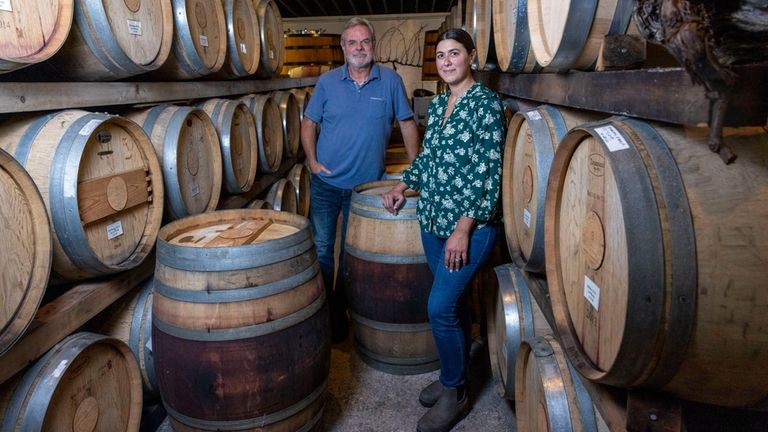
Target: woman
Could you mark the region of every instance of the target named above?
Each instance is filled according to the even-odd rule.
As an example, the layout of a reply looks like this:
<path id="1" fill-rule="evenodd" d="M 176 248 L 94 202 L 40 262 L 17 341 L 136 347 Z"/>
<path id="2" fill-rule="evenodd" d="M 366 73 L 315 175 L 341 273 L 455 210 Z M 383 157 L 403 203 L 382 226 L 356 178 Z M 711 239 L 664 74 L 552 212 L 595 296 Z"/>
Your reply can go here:
<path id="1" fill-rule="evenodd" d="M 436 60 L 439 75 L 448 85 L 450 91 L 433 99 L 429 109 L 429 119 L 424 139 L 424 150 L 403 174 L 402 182 L 382 196 L 383 206 L 395 215 L 405 200 L 404 191 L 408 188 L 421 192 L 417 209 L 423 246 L 434 279 L 428 304 L 429 317 L 441 364 L 440 379 L 426 387 L 418 397 L 422 405 L 432 408 L 418 421 L 418 432 L 448 431 L 468 412 L 466 375 L 471 337 L 471 322 L 465 293 L 467 285 L 489 255 L 496 237 L 498 217 L 497 212 L 500 188 L 502 143 L 505 135 L 502 105 L 499 96 L 473 79 L 470 67 L 475 56 L 475 49 L 471 37 L 461 29 L 449 29 L 438 37 Z"/>

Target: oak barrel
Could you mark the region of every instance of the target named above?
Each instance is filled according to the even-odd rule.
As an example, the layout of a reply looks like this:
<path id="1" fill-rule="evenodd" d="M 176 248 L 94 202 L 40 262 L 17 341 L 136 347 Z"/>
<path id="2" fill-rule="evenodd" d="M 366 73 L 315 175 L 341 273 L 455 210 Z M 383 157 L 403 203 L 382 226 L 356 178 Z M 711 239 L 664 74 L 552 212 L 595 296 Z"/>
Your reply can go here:
<path id="1" fill-rule="evenodd" d="M 3 306 L 0 310 L 0 355 L 7 351 L 22 335 L 34 317 L 45 291 L 51 267 L 52 249 L 50 225 L 44 202 L 33 180 L 16 160 L 4 150 L 0 150 L 0 222 L 0 242 L 3 246 L 0 250 L 0 289 Z"/>
<path id="2" fill-rule="evenodd" d="M 6 72 L 44 61 L 54 55 L 63 45 L 72 26 L 74 6 L 74 0 L 26 0 L 22 2 L 15 2 L 5 1 L 0 9 L 0 21 L 4 23 L 0 28 L 0 73 Z"/>
<path id="3" fill-rule="evenodd" d="M 417 195 L 409 190 L 405 205 L 395 217 L 382 206 L 381 195 L 397 184 L 397 179 L 362 184 L 353 189 L 345 245 L 345 273 L 349 309 L 358 353 L 368 365 L 384 372 L 398 374 L 417 374 L 439 369 L 439 359 L 432 335 L 427 312 L 427 305 L 433 279 L 420 240 L 420 230 L 416 215 Z"/>
<path id="4" fill-rule="evenodd" d="M 197 108 L 168 105 L 159 105 L 149 109 L 129 114 L 127 117 L 141 125 L 150 138 L 162 167 L 165 190 L 165 219 L 169 221 L 194 214 L 215 210 L 219 200 L 222 186 L 222 163 L 219 139 L 215 128 L 207 113 Z"/>
<path id="5" fill-rule="evenodd" d="M 223 181 L 225 190 L 233 195 L 249 191 L 253 185 L 257 173 L 259 153 L 255 119 L 244 103 L 240 101 L 214 98 L 198 104 L 210 117 L 218 133 L 223 167 Z"/>
<path id="6" fill-rule="evenodd" d="M 466 15 L 465 20 L 465 29 L 472 38 L 475 44 L 476 50 L 474 65 L 478 70 L 485 70 L 489 54 L 492 50 L 492 0 L 465 0 Z"/>
<path id="7" fill-rule="evenodd" d="M 289 157 L 296 157 L 301 146 L 300 139 L 301 116 L 298 102 L 295 95 L 291 91 L 284 90 L 272 92 L 272 96 L 279 106 L 280 110 L 283 132 L 284 154 Z"/>
<path id="8" fill-rule="evenodd" d="M 638 120 L 618 117 L 572 129 L 562 141 L 553 160 L 547 193 L 545 231 L 547 273 L 553 310 L 561 340 L 575 368 L 588 379 L 617 386 L 656 387 L 684 399 L 724 406 L 742 406 L 758 403 L 768 398 L 768 337 L 762 329 L 768 328 L 768 294 L 767 290 L 768 233 L 763 224 L 768 218 L 768 135 L 763 128 L 725 129 L 724 140 L 740 155 L 737 164 L 729 167 L 707 149 L 708 129 L 653 126 Z"/>
<path id="9" fill-rule="evenodd" d="M 633 0 L 588 0 L 564 2 L 560 0 L 528 0 L 528 24 L 532 49 L 539 65 L 558 71 L 570 69 L 593 69 L 597 60 L 604 36 L 608 35 L 625 34 L 633 11 Z"/>
<path id="10" fill-rule="evenodd" d="M 298 206 L 296 192 L 292 183 L 284 178 L 280 178 L 271 187 L 264 199 L 271 204 L 273 210 L 293 213 L 297 213 L 297 208 Z"/>
<path id="11" fill-rule="evenodd" d="M 21 379 L 13 383 L 10 398 L 0 425 L 0 431 L 139 431 L 142 406 L 141 380 L 136 362 L 129 348 L 119 340 L 92 333 L 83 332 L 72 335 L 61 341 L 26 371 Z M 6 399 L 0 394 L 0 400 Z"/>
<path id="12" fill-rule="evenodd" d="M 296 192 L 297 204 L 297 213 L 303 216 L 308 216 L 310 207 L 310 184 L 311 174 L 307 166 L 301 163 L 296 163 L 286 176 L 286 178 L 291 184 Z"/>
<path id="13" fill-rule="evenodd" d="M 153 313 L 153 342 L 155 365 L 161 394 L 176 431 L 203 430 L 256 430 L 267 431 L 308 430 L 321 419 L 323 407 L 323 396 L 330 367 L 330 322 L 323 285 L 308 219 L 294 214 L 265 210 L 226 210 L 197 215 L 175 221 L 162 228 L 158 242 Z"/>
<path id="14" fill-rule="evenodd" d="M 528 0 L 492 0 L 492 10 L 494 11 L 492 20 L 494 44 L 499 67 L 502 71 L 512 73 L 525 73 L 538 71 L 539 67 L 530 44 L 530 37 L 528 23 Z"/>
<path id="15" fill-rule="evenodd" d="M 573 369 L 558 342 L 551 334 L 523 341 L 518 351 L 515 372 L 515 414 L 517 418 L 517 430 L 531 432 L 595 432 L 603 430 L 602 423 L 590 397 L 577 372 Z"/>
<path id="16" fill-rule="evenodd" d="M 262 56 L 261 54 L 260 63 L 257 74 L 261 77 L 266 78 L 277 77 L 280 73 L 283 62 L 284 42 L 282 19 L 280 12 L 276 3 L 272 0 L 253 0 L 258 17 L 259 25 L 259 34 Z"/>
<path id="17" fill-rule="evenodd" d="M 246 207 L 250 209 L 266 209 L 271 210 L 272 208 L 271 203 L 265 200 L 258 199 L 254 199 L 254 200 L 249 203 L 248 203 Z"/>
<path id="18" fill-rule="evenodd" d="M 96 333 L 106 335 L 124 342 L 130 349 L 136 361 L 140 371 L 144 400 L 148 401 L 157 398 L 158 394 L 151 339 L 153 294 L 154 284 L 154 278 L 150 278 L 111 305 L 90 321 L 88 329 Z"/>
<path id="19" fill-rule="evenodd" d="M 252 75 L 257 71 L 262 54 L 259 39 L 260 25 L 253 2 L 249 0 L 221 0 L 223 4 L 226 27 L 227 50 L 224 66 L 217 72 L 209 76 L 216 79 L 229 79 L 246 77 Z"/>
<path id="20" fill-rule="evenodd" d="M 426 81 L 431 80 L 439 80 L 440 78 L 437 72 L 436 61 L 436 47 L 439 34 L 439 30 L 431 30 L 429 31 L 425 31 L 424 36 L 423 61 L 422 62 L 422 80 Z"/>
<path id="21" fill-rule="evenodd" d="M 49 215 L 53 237 L 53 272 L 65 279 L 80 279 L 119 272 L 138 266 L 153 248 L 162 218 L 164 196 L 161 169 L 150 140 L 140 126 L 126 118 L 77 110 L 66 110 L 42 116 L 15 116 L 0 125 L 0 146 L 15 157 L 26 169 L 39 189 Z"/>
<path id="22" fill-rule="evenodd" d="M 492 373 L 497 393 L 502 398 L 515 399 L 515 367 L 518 351 L 523 341 L 553 333 L 530 290 L 538 289 L 546 293 L 546 282 L 543 278 L 526 272 L 509 263 L 494 268 L 498 282 L 498 289 L 486 291 L 486 318 L 489 354 Z"/>
<path id="23" fill-rule="evenodd" d="M 544 229 L 546 187 L 552 160 L 556 149 L 560 141 L 571 128 L 586 122 L 597 119 L 598 115 L 587 112 L 544 105 L 514 115 L 508 129 L 503 161 L 502 200 L 505 232 L 510 255 L 515 263 L 524 270 L 543 274 L 545 270 Z"/>
<path id="24" fill-rule="evenodd" d="M 281 164 L 283 158 L 284 136 L 282 119 L 279 105 L 271 95 L 267 94 L 254 94 L 243 97 L 242 99 L 254 117 L 256 123 L 259 155 L 259 167 L 263 172 L 272 173 L 277 171 Z"/>
<path id="25" fill-rule="evenodd" d="M 219 71 L 223 66 L 227 56 L 227 25 L 222 2 L 218 0 L 172 0 L 174 15 L 174 24 L 175 28 L 173 46 L 167 61 L 159 69 L 152 73 L 153 78 L 166 79 L 191 79 L 204 76 Z"/>
<path id="26" fill-rule="evenodd" d="M 164 0 L 142 0 L 110 1 L 106 6 L 104 0 L 75 0 L 74 18 L 75 24 L 72 28 L 65 43 L 56 55 L 35 69 L 48 76 L 75 81 L 116 80 L 152 71 L 159 68 L 167 60 L 173 44 L 173 14 L 171 2 Z"/>
<path id="27" fill-rule="evenodd" d="M 303 120 L 304 116 L 304 112 L 306 109 L 308 104 L 311 97 L 311 93 L 307 89 L 293 88 L 289 90 L 296 98 L 297 104 L 299 108 L 300 120 Z"/>

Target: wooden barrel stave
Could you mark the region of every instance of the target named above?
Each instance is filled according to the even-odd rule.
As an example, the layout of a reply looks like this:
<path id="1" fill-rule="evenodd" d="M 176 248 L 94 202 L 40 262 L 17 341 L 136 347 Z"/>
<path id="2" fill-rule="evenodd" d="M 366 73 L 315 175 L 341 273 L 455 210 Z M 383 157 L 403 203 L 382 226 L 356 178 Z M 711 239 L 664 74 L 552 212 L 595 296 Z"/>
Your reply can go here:
<path id="1" fill-rule="evenodd" d="M 33 180 L 19 163 L 4 151 L 0 149 L 0 200 L 3 204 L 0 208 L 0 220 L 5 221 L 0 227 L 0 242 L 4 245 L 0 252 L 0 287 L 2 291 L 3 307 L 0 313 L 0 355 L 7 351 L 22 335 L 32 321 L 45 292 L 52 261 L 52 245 L 50 225 L 44 202 Z"/>
<path id="2" fill-rule="evenodd" d="M 258 143 L 259 145 L 259 167 L 262 171 L 270 173 L 275 172 L 279 169 L 282 160 L 283 150 L 283 131 L 281 115 L 279 106 L 272 96 L 268 94 L 252 94 L 242 98 L 253 115 L 256 122 Z"/>
<path id="3" fill-rule="evenodd" d="M 271 94 L 273 98 L 279 106 L 283 131 L 283 153 L 289 157 L 295 157 L 298 153 L 300 145 L 300 127 L 301 115 L 299 106 L 295 96 L 292 92 L 286 90 L 282 91 L 276 91 Z"/>
<path id="4" fill-rule="evenodd" d="M 497 395 L 509 399 L 515 399 L 515 366 L 520 345 L 526 340 L 553 333 L 530 291 L 533 284 L 546 293 L 546 282 L 543 278 L 524 272 L 513 264 L 505 264 L 494 269 L 498 280 L 498 289 L 486 293 L 486 318 L 491 369 L 496 386 Z"/>
<path id="5" fill-rule="evenodd" d="M 30 368 L 16 384 L 0 425 L 1 430 L 88 430 L 139 431 L 142 403 L 141 382 L 138 368 L 129 348 L 119 340 L 96 334 L 82 332 L 73 334 L 56 345 Z"/>
<path id="6" fill-rule="evenodd" d="M 530 35 L 528 25 L 528 0 L 516 0 L 512 1 L 500 0 L 493 0 L 492 9 L 494 11 L 492 20 L 494 45 L 499 67 L 502 71 L 513 73 L 520 73 L 537 72 L 540 68 L 537 63 L 533 51 L 530 46 Z"/>
<path id="7" fill-rule="evenodd" d="M 312 66 L 325 65 L 334 68 L 343 65 L 345 60 L 340 44 L 340 35 L 336 34 L 322 34 L 320 35 L 304 34 L 298 35 L 286 35 L 284 39 L 285 48 L 282 69 L 282 75 L 288 75 L 288 71 L 293 68 L 303 66 Z"/>
<path id="8" fill-rule="evenodd" d="M 50 218 L 53 237 L 53 272 L 65 279 L 78 279 L 109 274 L 133 268 L 141 263 L 153 247 L 161 223 L 164 198 L 161 169 L 149 139 L 139 125 L 125 118 L 76 110 L 68 110 L 43 116 L 18 116 L 0 126 L 0 146 L 13 155 L 27 170 L 39 189 Z"/>
<path id="9" fill-rule="evenodd" d="M 260 24 L 253 1 L 222 0 L 226 24 L 226 43 L 227 47 L 225 65 L 217 72 L 210 75 L 211 78 L 220 79 L 232 79 L 250 76 L 256 73 L 262 56 L 258 35 L 260 30 Z"/>
<path id="10" fill-rule="evenodd" d="M 589 379 L 621 386 L 657 387 L 684 399 L 719 405 L 742 406 L 758 403 L 768 397 L 767 349 L 747 348 L 765 346 L 765 337 L 749 330 L 768 325 L 765 313 L 759 312 L 766 303 L 764 289 L 765 271 L 758 257 L 768 256 L 766 233 L 753 225 L 767 216 L 765 184 L 766 135 L 763 129 L 726 129 L 725 140 L 739 152 L 741 167 L 731 171 L 707 150 L 707 129 L 699 128 L 680 129 L 654 126 L 632 119 L 617 118 L 575 129 L 564 139 L 554 159 L 547 200 L 546 243 L 555 249 L 547 252 L 547 264 L 553 308 L 561 338 L 576 368 Z M 734 248 L 722 236 L 722 232 L 754 232 L 747 257 L 742 246 Z M 590 298 L 563 293 L 576 285 L 584 293 L 585 285 Z M 583 232 L 581 243 L 568 233 L 569 229 Z M 565 255 L 578 265 L 565 268 L 562 264 Z M 561 212 L 569 212 L 566 225 Z M 577 209 L 564 210 L 580 202 Z M 732 299 L 748 299 L 745 303 Z"/>
<path id="11" fill-rule="evenodd" d="M 163 227 L 158 245 L 153 340 L 161 393 L 179 430 L 236 430 L 262 427 L 266 430 L 295 430 L 315 424 L 322 413 L 322 396 L 330 365 L 330 324 L 323 286 L 307 220 L 301 216 L 267 210 L 229 210 L 210 213 L 180 220 Z M 177 356 L 177 352 L 195 352 L 193 356 Z M 173 377 L 162 372 L 173 369 Z M 210 260 L 212 252 L 221 259 Z"/>
<path id="12" fill-rule="evenodd" d="M 167 61 L 158 69 L 152 72 L 152 77 L 162 79 L 178 79 L 185 80 L 201 77 L 217 72 L 222 68 L 227 57 L 227 28 L 223 5 L 220 0 L 197 0 L 188 4 L 186 0 L 173 0 L 174 20 L 175 30 L 173 47 Z"/>
<path id="13" fill-rule="evenodd" d="M 310 206 L 310 184 L 311 174 L 308 168 L 304 164 L 296 163 L 286 176 L 286 178 L 291 184 L 296 192 L 297 200 L 297 213 L 303 216 L 308 217 Z"/>
<path id="14" fill-rule="evenodd" d="M 256 8 L 259 24 L 259 34 L 262 54 L 260 60 L 260 65 L 257 73 L 259 77 L 266 78 L 277 77 L 281 70 L 283 62 L 284 44 L 282 18 L 277 5 L 273 0 L 258 0 Z"/>
<path id="15" fill-rule="evenodd" d="M 298 213 L 298 204 L 296 191 L 292 183 L 283 177 L 273 184 L 265 198 L 266 201 L 270 203 L 273 209 L 277 211 L 283 211 L 293 213 Z"/>
<path id="16" fill-rule="evenodd" d="M 232 194 L 237 194 L 249 191 L 254 183 L 258 166 L 258 138 L 256 132 L 256 123 L 254 117 L 242 101 L 222 99 L 210 99 L 198 104 L 210 117 L 218 133 L 222 157 L 224 186 L 226 191 Z"/>
<path id="17" fill-rule="evenodd" d="M 491 43 L 492 29 L 492 0 L 465 0 L 466 10 L 467 14 L 465 22 L 466 31 L 472 36 L 476 47 L 475 67 L 479 70 L 484 70 L 489 59 L 489 52 L 495 54 L 495 50 Z"/>
<path id="18" fill-rule="evenodd" d="M 350 314 L 356 339 L 356 348 L 362 359 L 371 366 L 388 373 L 403 374 L 423 373 L 439 368 L 439 361 L 427 315 L 427 305 L 432 279 L 419 238 L 419 228 L 415 213 L 416 196 L 409 193 L 406 203 L 397 216 L 390 215 L 381 204 L 380 196 L 398 182 L 390 180 L 362 184 L 353 189 L 347 233 L 345 243 L 346 277 Z M 375 299 L 387 300 L 391 304 L 380 304 Z M 379 275 L 374 283 L 372 275 Z M 405 296 L 410 302 L 400 301 Z"/>
<path id="19" fill-rule="evenodd" d="M 143 126 L 144 131 L 149 135 L 163 170 L 163 177 L 166 194 L 165 219 L 171 220 L 216 209 L 222 188 L 222 163 L 220 146 L 217 132 L 207 113 L 197 108 L 168 105 L 159 105 L 149 109 L 132 113 L 127 117 Z"/>

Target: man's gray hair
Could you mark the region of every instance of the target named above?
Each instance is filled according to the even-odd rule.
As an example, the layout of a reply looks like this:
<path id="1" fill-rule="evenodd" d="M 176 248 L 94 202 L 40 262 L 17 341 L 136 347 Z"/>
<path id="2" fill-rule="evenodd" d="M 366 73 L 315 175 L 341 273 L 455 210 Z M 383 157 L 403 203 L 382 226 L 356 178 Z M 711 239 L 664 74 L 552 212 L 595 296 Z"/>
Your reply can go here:
<path id="1" fill-rule="evenodd" d="M 362 25 L 367 27 L 370 31 L 371 37 L 372 42 L 375 42 L 375 32 L 374 28 L 370 22 L 366 19 L 361 17 L 353 17 L 348 20 L 341 35 L 348 29 L 357 26 Z"/>

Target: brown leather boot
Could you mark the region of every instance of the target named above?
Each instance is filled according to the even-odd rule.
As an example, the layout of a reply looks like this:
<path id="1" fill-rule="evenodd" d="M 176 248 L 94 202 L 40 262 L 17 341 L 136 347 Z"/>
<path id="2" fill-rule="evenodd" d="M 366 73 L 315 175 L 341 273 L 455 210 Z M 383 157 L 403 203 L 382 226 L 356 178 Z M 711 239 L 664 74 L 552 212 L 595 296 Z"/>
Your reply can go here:
<path id="1" fill-rule="evenodd" d="M 435 405 L 441 395 L 443 391 L 444 387 L 438 379 L 433 382 L 427 386 L 420 392 L 419 397 L 419 401 L 422 406 L 429 408 Z"/>
<path id="2" fill-rule="evenodd" d="M 428 410 L 419 420 L 417 426 L 417 432 L 447 432 L 467 414 L 469 410 L 469 406 L 467 392 L 463 391 L 463 396 L 459 401 L 458 396 L 458 389 L 450 387 L 445 387 L 439 398 L 433 407 Z"/>

